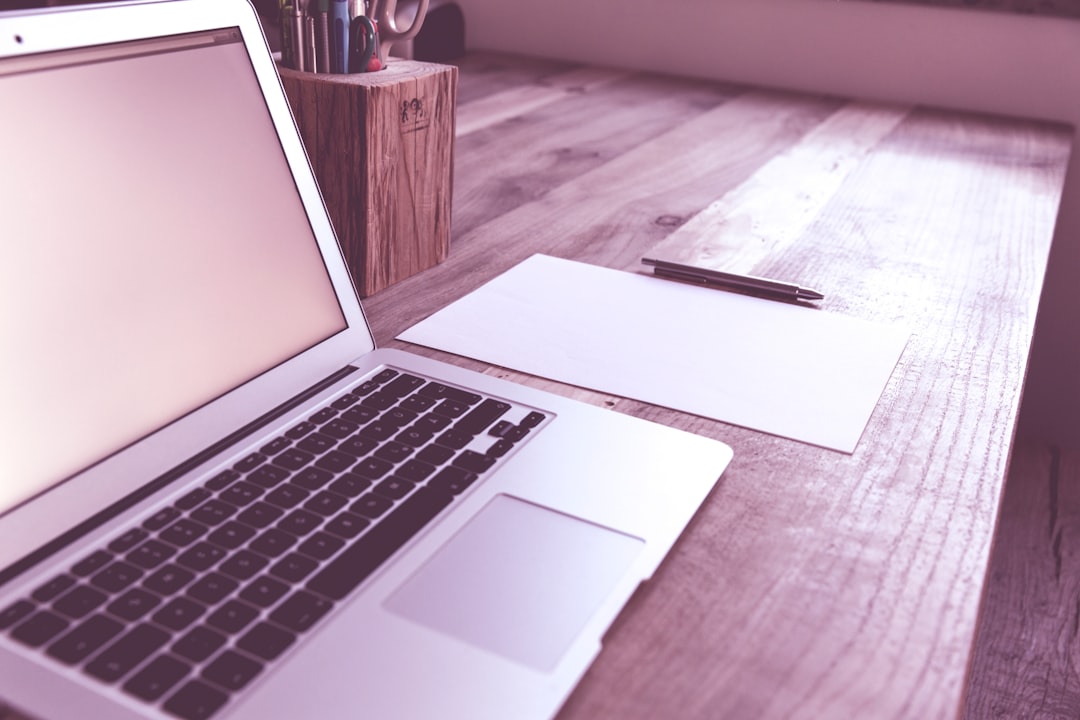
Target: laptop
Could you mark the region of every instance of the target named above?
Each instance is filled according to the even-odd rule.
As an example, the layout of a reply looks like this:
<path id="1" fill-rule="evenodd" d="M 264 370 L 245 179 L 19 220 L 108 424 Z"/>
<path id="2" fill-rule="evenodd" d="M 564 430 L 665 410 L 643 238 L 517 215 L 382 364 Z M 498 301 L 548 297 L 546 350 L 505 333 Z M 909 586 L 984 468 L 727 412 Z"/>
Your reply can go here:
<path id="1" fill-rule="evenodd" d="M 252 8 L 243 0 L 173 0 L 0 13 L 0 383 L 0 702 L 32 718 L 546 718 L 555 714 L 600 650 L 603 634 L 640 584 L 652 576 L 732 458 L 727 445 L 397 350 L 376 349 Z"/>

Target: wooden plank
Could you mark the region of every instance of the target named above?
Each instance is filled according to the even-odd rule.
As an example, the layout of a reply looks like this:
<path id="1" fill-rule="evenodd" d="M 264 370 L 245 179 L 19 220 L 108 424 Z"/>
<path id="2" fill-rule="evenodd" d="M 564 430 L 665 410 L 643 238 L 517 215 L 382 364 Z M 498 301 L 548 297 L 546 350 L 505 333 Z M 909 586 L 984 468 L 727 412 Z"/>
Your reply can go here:
<path id="1" fill-rule="evenodd" d="M 516 116 L 512 123 L 505 123 L 457 139 L 453 222 L 455 241 L 460 243 L 478 225 L 533 200 L 709 110 L 730 100 L 745 89 L 709 83 L 680 80 L 647 75 L 634 75 L 570 93 L 560 93 L 557 99 Z M 665 102 L 656 102 L 657 96 L 665 96 Z M 515 158 L 513 163 L 506 163 L 507 156 Z M 503 98 L 505 93 L 491 97 Z"/>
<path id="2" fill-rule="evenodd" d="M 280 68 L 281 78 L 326 204 L 359 293 L 364 297 L 442 261 L 449 253 L 457 67 L 394 59 L 381 72 L 345 75 L 319 75 Z"/>
<path id="3" fill-rule="evenodd" d="M 963 717 L 967 720 L 987 718 L 1032 718 L 1071 720 L 1080 716 L 1080 677 L 1075 670 L 1080 661 L 1078 614 L 1080 607 L 1080 453 L 1060 449 L 1020 437 L 1014 449 L 990 565 Z"/>
<path id="4" fill-rule="evenodd" d="M 423 277 L 423 294 L 411 290 L 420 278 L 405 280 L 399 292 L 375 295 L 367 303 L 377 341 L 384 344 L 408 325 L 471 290 L 485 278 L 506 269 L 537 251 L 625 268 L 635 268 L 642 254 L 685 220 L 709 205 L 717 196 L 740 183 L 776 152 L 782 151 L 833 112 L 839 101 L 754 90 L 704 112 L 568 180 L 530 203 L 506 202 L 496 191 L 476 200 L 487 207 L 472 211 L 490 219 L 454 238 L 454 251 L 446 262 L 448 272 Z M 515 173 L 517 155 L 504 155 L 499 165 L 489 164 L 482 172 L 496 176 Z M 579 125 L 579 132 L 591 135 L 608 122 L 609 112 L 595 111 L 588 130 Z M 513 192 L 513 186 L 506 186 L 502 192 Z"/>

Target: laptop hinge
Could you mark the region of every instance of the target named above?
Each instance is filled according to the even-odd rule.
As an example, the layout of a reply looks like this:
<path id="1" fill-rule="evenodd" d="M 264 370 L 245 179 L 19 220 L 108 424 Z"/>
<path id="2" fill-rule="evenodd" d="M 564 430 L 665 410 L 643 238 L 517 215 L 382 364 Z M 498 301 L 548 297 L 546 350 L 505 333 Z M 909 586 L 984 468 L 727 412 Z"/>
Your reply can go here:
<path id="1" fill-rule="evenodd" d="M 5 584 L 32 567 L 140 502 L 156 493 L 192 470 L 233 446 L 350 375 L 358 371 L 356 367 L 346 366 L 200 452 L 87 519 L 0 571 L 0 585 Z"/>

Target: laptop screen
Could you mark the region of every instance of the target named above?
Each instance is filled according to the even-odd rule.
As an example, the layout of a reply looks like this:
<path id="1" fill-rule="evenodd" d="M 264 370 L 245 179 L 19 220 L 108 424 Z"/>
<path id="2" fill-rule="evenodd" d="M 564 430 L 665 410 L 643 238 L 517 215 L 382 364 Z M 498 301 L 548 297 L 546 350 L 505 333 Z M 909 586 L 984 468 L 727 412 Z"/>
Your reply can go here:
<path id="1" fill-rule="evenodd" d="M 333 335 L 347 326 L 284 155 L 265 150 L 280 145 L 238 31 L 226 30 L 0 60 L 0 206 L 0 480 L 0 514 Z"/>

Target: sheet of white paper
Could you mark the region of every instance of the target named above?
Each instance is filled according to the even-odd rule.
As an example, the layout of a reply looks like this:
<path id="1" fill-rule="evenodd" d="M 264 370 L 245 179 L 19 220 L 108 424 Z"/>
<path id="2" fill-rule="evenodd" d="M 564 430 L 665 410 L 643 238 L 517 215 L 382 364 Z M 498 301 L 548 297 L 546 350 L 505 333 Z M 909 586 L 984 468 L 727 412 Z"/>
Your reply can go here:
<path id="1" fill-rule="evenodd" d="M 909 331 L 812 309 L 540 255 L 535 255 L 399 335 L 400 339 L 562 382 L 635 399 L 846 452 L 852 453 L 907 341 Z"/>

